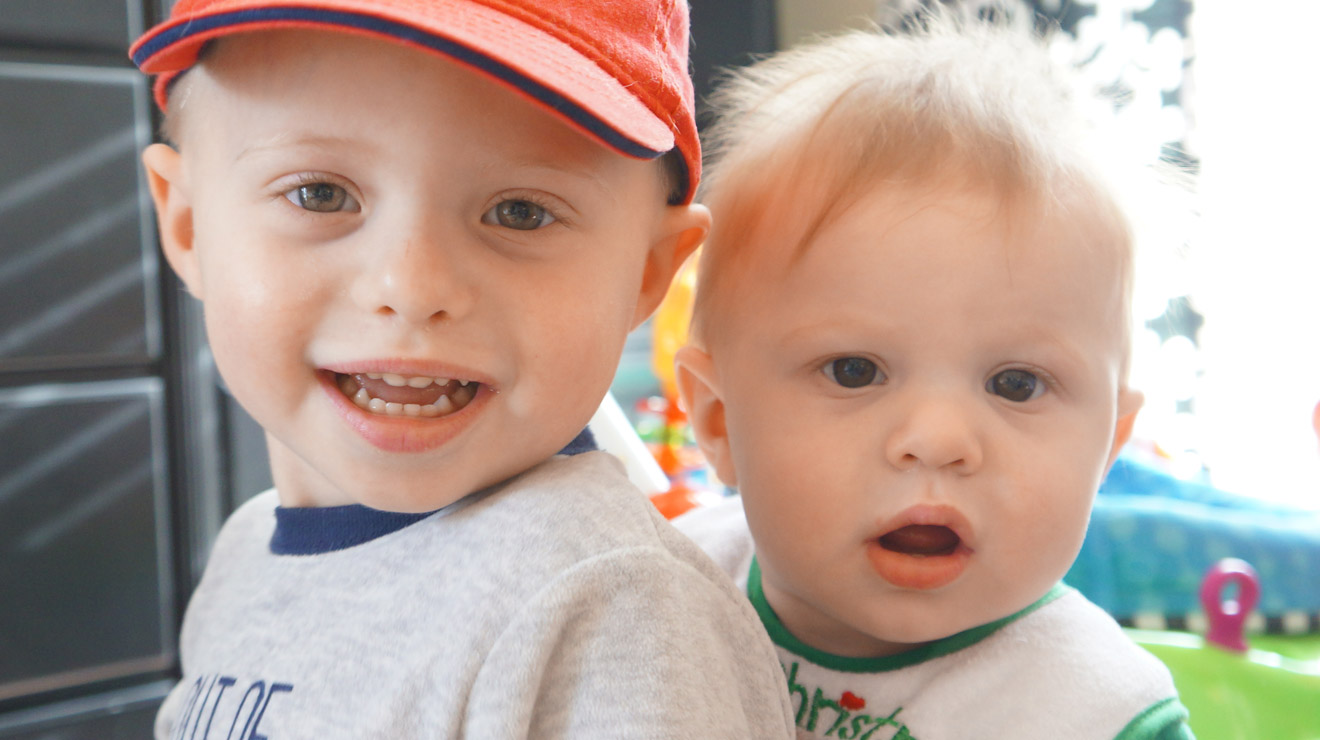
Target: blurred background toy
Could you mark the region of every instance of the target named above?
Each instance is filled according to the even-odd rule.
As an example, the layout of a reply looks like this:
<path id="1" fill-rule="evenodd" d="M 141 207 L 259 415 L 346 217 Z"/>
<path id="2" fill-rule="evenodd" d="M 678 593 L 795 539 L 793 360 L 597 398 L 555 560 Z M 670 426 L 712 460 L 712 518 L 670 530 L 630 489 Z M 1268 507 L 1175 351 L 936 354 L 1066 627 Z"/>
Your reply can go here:
<path id="1" fill-rule="evenodd" d="M 1130 636 L 1169 666 L 1182 701 L 1190 713 L 1190 725 L 1199 740 L 1311 740 L 1320 739 L 1320 639 L 1313 635 L 1304 637 L 1254 636 L 1255 647 L 1248 645 L 1244 629 L 1262 591 L 1255 569 L 1240 559 L 1224 559 L 1208 570 L 1199 593 L 1208 623 L 1206 637 L 1184 632 L 1130 629 Z"/>
<path id="2" fill-rule="evenodd" d="M 668 489 L 651 495 L 652 501 L 666 518 L 672 518 L 691 509 L 719 498 L 715 490 L 718 484 L 707 476 L 706 466 L 690 434 L 687 418 L 679 402 L 674 367 L 674 354 L 685 344 L 694 293 L 697 258 L 693 256 L 680 272 L 652 320 L 652 369 L 660 384 L 661 394 L 638 401 L 638 433 L 650 448 L 659 466 L 669 479 Z"/>

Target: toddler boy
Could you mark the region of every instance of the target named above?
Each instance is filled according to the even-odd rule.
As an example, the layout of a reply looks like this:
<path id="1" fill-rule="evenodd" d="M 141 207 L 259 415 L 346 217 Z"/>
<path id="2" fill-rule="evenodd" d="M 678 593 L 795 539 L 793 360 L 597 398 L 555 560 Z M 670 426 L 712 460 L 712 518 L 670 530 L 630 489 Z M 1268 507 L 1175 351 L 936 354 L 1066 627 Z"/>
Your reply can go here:
<path id="1" fill-rule="evenodd" d="M 1033 37 L 934 15 L 910 37 L 862 31 L 769 58 L 737 76 L 717 98 L 716 155 L 703 197 L 715 220 L 702 252 L 691 345 L 677 354 L 679 386 L 701 448 L 721 479 L 741 495 L 675 520 L 744 586 L 780 652 L 801 738 L 1183 738 L 1189 735 L 1169 672 L 1127 638 L 1114 621 L 1060 581 L 1080 549 L 1097 486 L 1129 432 L 1143 397 L 1126 385 L 1132 235 L 1118 197 L 1092 158 L 1065 80 Z"/>
<path id="2" fill-rule="evenodd" d="M 691 203 L 700 163 L 687 70 L 687 6 L 670 0 L 507 2 L 468 0 L 184 0 L 131 50 L 136 64 L 159 77 L 155 91 L 175 147 L 155 144 L 144 153 L 167 260 L 204 308 L 210 347 L 229 389 L 266 431 L 275 488 L 244 505 L 225 523 L 184 621 L 181 639 L 182 680 L 159 711 L 157 738 L 790 738 L 791 710 L 772 648 L 745 600 L 697 548 L 666 525 L 607 453 L 556 454 L 592 446 L 581 433 L 609 385 L 627 333 L 657 306 L 676 268 L 707 232 L 709 213 Z"/>

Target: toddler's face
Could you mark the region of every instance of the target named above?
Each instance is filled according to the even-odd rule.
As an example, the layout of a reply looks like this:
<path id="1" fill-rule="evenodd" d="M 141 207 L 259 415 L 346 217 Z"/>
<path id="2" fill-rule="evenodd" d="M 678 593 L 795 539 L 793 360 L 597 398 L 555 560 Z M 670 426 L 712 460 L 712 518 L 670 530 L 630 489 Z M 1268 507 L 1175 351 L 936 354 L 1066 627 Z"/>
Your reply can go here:
<path id="1" fill-rule="evenodd" d="M 1125 341 L 1122 280 L 1117 250 L 1103 241 L 1108 230 L 1065 218 L 1037 219 L 1026 232 L 1009 235 L 987 196 L 964 192 L 906 193 L 882 189 L 864 198 L 820 232 L 795 262 L 768 257 L 738 281 L 741 291 L 711 352 L 724 403 L 732 469 L 720 473 L 737 479 L 757 546 L 767 598 L 789 630 L 814 647 L 847 656 L 888 654 L 1007 616 L 1033 603 L 1065 574 L 1082 543 L 1094 494 L 1116 448 L 1120 417 L 1136 412 L 1141 396 L 1120 386 Z"/>
<path id="2" fill-rule="evenodd" d="M 204 304 L 208 334 L 220 370 L 233 394 L 267 431 L 276 483 L 286 506 L 361 503 L 388 510 L 425 512 L 517 473 L 556 452 L 583 428 L 610 384 L 626 334 L 650 310 L 641 292 L 668 284 L 664 265 L 648 271 L 649 248 L 688 224 L 686 210 L 666 208 L 656 164 L 626 158 L 599 145 L 521 97 L 452 62 L 391 43 L 333 33 L 294 31 L 254 34 L 228 39 L 175 97 L 184 117 L 174 208 L 161 201 L 170 262 Z M 173 243 L 169 235 L 177 218 L 185 221 Z M 170 157 L 157 151 L 147 163 Z"/>

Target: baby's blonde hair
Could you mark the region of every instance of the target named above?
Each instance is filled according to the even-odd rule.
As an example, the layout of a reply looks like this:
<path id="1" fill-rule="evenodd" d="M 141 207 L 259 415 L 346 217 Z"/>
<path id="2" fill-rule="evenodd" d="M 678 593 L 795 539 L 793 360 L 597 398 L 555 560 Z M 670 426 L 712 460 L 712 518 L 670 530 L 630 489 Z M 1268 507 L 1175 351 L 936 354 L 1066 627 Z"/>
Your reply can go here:
<path id="1" fill-rule="evenodd" d="M 721 309 L 750 260 L 765 256 L 764 242 L 795 245 L 791 255 L 799 255 L 822 225 L 883 184 L 907 188 L 973 188 L 993 194 L 1008 222 L 1065 211 L 1102 227 L 1120 252 L 1126 291 L 1130 289 L 1132 232 L 1088 127 L 1087 99 L 1078 94 L 1070 73 L 1052 60 L 1042 37 L 1007 18 L 994 22 L 962 18 L 944 9 L 924 14 L 911 32 L 855 31 L 783 52 L 729 75 L 710 101 L 718 118 L 708 132 L 707 150 L 711 158 L 700 198 L 714 215 L 714 228 L 702 251 L 692 333 L 694 342 L 705 346 L 718 325 Z M 1077 214 L 1078 202 L 1085 202 L 1087 213 Z"/>

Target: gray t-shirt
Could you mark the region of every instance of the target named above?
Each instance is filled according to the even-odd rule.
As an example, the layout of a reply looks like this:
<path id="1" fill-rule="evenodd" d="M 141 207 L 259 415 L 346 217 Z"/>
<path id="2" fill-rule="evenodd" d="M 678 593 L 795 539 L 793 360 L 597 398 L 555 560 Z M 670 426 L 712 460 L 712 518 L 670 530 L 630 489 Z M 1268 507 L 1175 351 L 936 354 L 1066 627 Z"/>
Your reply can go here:
<path id="1" fill-rule="evenodd" d="M 272 553 L 277 498 L 271 490 L 237 510 L 222 530 L 184 621 L 181 639 L 183 677 L 157 715 L 156 737 L 196 740 L 266 737 L 276 740 L 467 738 L 490 740 L 509 738 L 793 738 L 793 713 L 775 651 L 748 601 L 702 552 L 663 520 L 608 453 L 592 452 L 570 457 L 558 456 L 493 489 L 483 491 L 398 530 L 342 549 L 298 555 Z"/>

